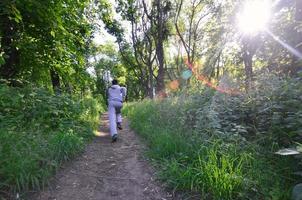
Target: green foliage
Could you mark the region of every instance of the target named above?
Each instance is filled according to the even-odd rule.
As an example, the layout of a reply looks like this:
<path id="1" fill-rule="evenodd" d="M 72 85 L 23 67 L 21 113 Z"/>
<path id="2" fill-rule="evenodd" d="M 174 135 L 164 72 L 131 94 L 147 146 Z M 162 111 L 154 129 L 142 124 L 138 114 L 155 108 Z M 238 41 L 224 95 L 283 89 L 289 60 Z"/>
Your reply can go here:
<path id="1" fill-rule="evenodd" d="M 216 199 L 290 199 L 290 189 L 302 179 L 294 174 L 301 166 L 299 161 L 292 157 L 284 157 L 274 154 L 281 147 L 297 146 L 296 142 L 301 140 L 300 130 L 302 126 L 301 117 L 301 105 L 298 101 L 302 85 L 300 79 L 282 79 L 272 75 L 266 75 L 255 83 L 255 89 L 247 95 L 231 96 L 219 93 L 207 88 L 202 89 L 197 92 L 185 93 L 176 97 L 157 101 L 145 101 L 127 105 L 125 110 L 131 121 L 131 126 L 145 138 L 150 148 L 148 154 L 160 168 L 160 177 L 172 187 L 182 190 L 198 191 L 203 194 L 204 199 L 208 199 L 208 194 Z"/>
<path id="2" fill-rule="evenodd" d="M 0 2 L 0 14 L 1 18 L 0 22 L 1 28 L 0 33 L 2 52 L 0 52 L 0 77 L 4 79 L 19 79 L 23 81 L 29 81 L 38 86 L 42 86 L 50 88 L 52 83 L 50 74 L 51 70 L 59 76 L 60 86 L 62 90 L 69 88 L 76 92 L 80 90 L 91 81 L 85 70 L 88 62 L 87 55 L 90 49 L 91 38 L 93 25 L 88 22 L 89 17 L 87 13 L 90 2 L 89 0 L 81 1 L 58 1 L 46 0 L 42 2 L 35 0 L 25 0 L 9 1 L 5 0 Z M 14 71 L 14 73 L 6 74 L 10 70 Z M 13 34 L 8 30 L 13 30 Z"/>
<path id="3" fill-rule="evenodd" d="M 239 189 L 243 187 L 243 174 L 242 166 L 249 164 L 246 154 L 240 154 L 236 152 L 234 147 L 224 148 L 221 142 L 211 146 L 204 145 L 196 135 L 191 135 L 188 137 L 189 132 L 181 132 L 177 124 L 173 120 L 177 119 L 172 117 L 173 112 L 168 112 L 172 107 L 163 110 L 162 103 L 166 106 L 165 102 L 154 104 L 150 101 L 146 101 L 137 105 L 133 105 L 126 107 L 125 111 L 131 120 L 131 126 L 141 134 L 146 140 L 150 147 L 148 155 L 157 162 L 162 170 L 160 172 L 160 178 L 166 181 L 170 186 L 181 190 L 185 189 L 202 192 L 211 192 L 215 198 L 233 199 L 234 194 L 238 194 Z M 171 118 L 166 118 L 168 114 Z"/>
<path id="4" fill-rule="evenodd" d="M 84 146 L 84 144 L 83 137 L 78 137 L 78 135 L 74 133 L 73 134 L 73 130 L 70 130 L 70 132 L 63 133 L 61 132 L 54 135 L 49 142 L 49 147 L 50 149 L 53 153 L 53 158 L 54 160 L 63 161 L 67 160 L 71 157 L 75 156 L 77 152 L 81 150 Z"/>
<path id="5" fill-rule="evenodd" d="M 1 179 L 0 186 L 0 196 L 10 193 L 18 192 L 27 190 L 31 188 L 39 188 L 43 187 L 47 180 L 60 165 L 63 162 L 73 157 L 83 149 L 85 142 L 91 139 L 93 135 L 93 131 L 98 125 L 99 114 L 102 110 L 98 101 L 91 98 L 80 98 L 67 95 L 54 95 L 44 89 L 38 88 L 12 88 L 5 85 L 0 85 L 0 170 L 0 175 Z"/>
<path id="6" fill-rule="evenodd" d="M 171 160 L 166 160 L 162 163 L 163 169 L 160 173 L 160 178 L 168 182 L 168 184 L 172 187 L 183 190 L 184 189 L 194 191 L 198 191 L 205 196 L 210 192 L 214 197 L 216 199 L 232 199 L 236 198 L 244 185 L 243 165 L 247 166 L 248 160 L 246 154 L 241 155 L 237 154 L 229 155 L 230 151 L 221 151 L 215 145 L 210 147 L 203 147 L 193 150 L 198 150 L 198 152 L 191 152 L 191 154 L 183 153 L 185 154 L 179 154 L 178 158 L 174 158 Z"/>

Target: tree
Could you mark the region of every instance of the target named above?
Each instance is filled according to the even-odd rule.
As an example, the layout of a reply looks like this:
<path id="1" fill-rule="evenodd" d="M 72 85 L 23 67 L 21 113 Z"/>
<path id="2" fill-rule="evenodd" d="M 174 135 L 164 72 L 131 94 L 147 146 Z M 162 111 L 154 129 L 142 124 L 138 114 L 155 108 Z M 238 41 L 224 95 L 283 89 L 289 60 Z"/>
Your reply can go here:
<path id="1" fill-rule="evenodd" d="M 119 6 L 118 10 L 126 20 L 130 21 L 132 28 L 132 46 L 135 58 L 136 64 L 139 74 L 141 82 L 145 87 L 146 92 L 150 98 L 153 98 L 153 89 L 154 87 L 153 80 L 156 79 L 156 89 L 157 93 L 162 92 L 165 86 L 164 81 L 165 76 L 164 42 L 167 38 L 168 34 L 166 23 L 168 18 L 168 13 L 171 5 L 169 1 L 153 1 L 148 4 L 143 0 L 139 0 L 137 1 L 119 1 Z"/>
<path id="2" fill-rule="evenodd" d="M 1 54 L 3 54 L 4 62 L 0 63 L 0 76 L 4 79 L 18 79 L 22 81 L 29 81 L 37 85 L 48 87 L 52 86 L 54 90 L 59 89 L 63 89 L 67 85 L 72 84 L 74 89 L 80 89 L 84 83 L 87 77 L 86 69 L 88 47 L 91 40 L 91 31 L 92 27 L 87 20 L 85 12 L 90 2 L 89 0 L 81 1 L 72 1 L 67 3 L 60 1 L 47 0 L 42 2 L 29 0 L 23 1 L 19 0 L 15 1 L 10 1 L 6 0 L 1 2 L 0 14 L 1 32 Z"/>
<path id="3" fill-rule="evenodd" d="M 302 40 L 301 31 L 300 31 L 302 27 L 302 1 L 296 0 L 295 17 L 296 25 L 295 30 L 296 28 L 295 37 L 295 46 L 301 55 L 302 55 Z M 295 73 L 302 70 L 302 64 L 301 60 L 302 58 L 295 58 Z"/>
<path id="4" fill-rule="evenodd" d="M 209 2 L 208 4 L 202 0 L 194 0 L 188 2 L 184 0 L 179 0 L 176 5 L 177 9 L 175 19 L 175 24 L 176 32 L 179 37 L 182 44 L 186 52 L 187 59 L 189 63 L 194 63 L 198 49 L 199 43 L 198 43 L 202 38 L 204 34 L 202 28 L 202 22 L 209 15 L 215 13 Z M 182 17 L 181 16 L 182 10 L 184 6 L 186 11 Z M 181 30 L 180 26 L 184 26 Z M 188 21 L 188 24 L 183 21 Z"/>

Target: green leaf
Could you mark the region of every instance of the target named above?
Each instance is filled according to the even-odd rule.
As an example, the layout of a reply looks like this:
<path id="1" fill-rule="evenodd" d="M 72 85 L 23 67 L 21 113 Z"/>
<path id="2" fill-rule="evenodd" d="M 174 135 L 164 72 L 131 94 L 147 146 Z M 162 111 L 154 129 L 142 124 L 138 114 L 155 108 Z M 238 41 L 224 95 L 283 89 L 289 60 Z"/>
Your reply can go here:
<path id="1" fill-rule="evenodd" d="M 4 64 L 5 64 L 5 60 L 3 56 L 0 55 L 0 66 Z"/>
<path id="2" fill-rule="evenodd" d="M 302 144 L 299 144 L 296 148 L 298 152 L 302 153 Z"/>
<path id="3" fill-rule="evenodd" d="M 14 16 L 14 18 L 12 18 L 16 21 L 14 22 L 20 23 L 22 21 L 22 17 L 20 11 L 14 6 L 16 5 L 11 5 L 12 12 Z"/>
<path id="4" fill-rule="evenodd" d="M 55 32 L 54 31 L 50 31 L 51 36 L 55 38 Z"/>

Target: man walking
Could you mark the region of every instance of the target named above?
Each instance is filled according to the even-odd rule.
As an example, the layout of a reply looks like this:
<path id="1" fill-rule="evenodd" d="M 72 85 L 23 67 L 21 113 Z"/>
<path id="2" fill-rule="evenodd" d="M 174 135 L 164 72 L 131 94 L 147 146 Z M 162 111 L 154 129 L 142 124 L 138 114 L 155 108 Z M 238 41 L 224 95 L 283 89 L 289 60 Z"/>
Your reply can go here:
<path id="1" fill-rule="evenodd" d="M 117 129 L 118 127 L 121 131 L 122 127 L 121 125 L 122 121 L 121 111 L 123 104 L 123 102 L 126 96 L 126 92 L 127 92 L 125 87 L 119 87 L 118 82 L 115 78 L 113 81 L 112 79 L 112 86 L 110 87 L 109 88 L 107 92 L 108 96 L 108 109 L 109 115 L 110 133 L 112 138 L 112 142 L 116 141 L 118 136 Z"/>

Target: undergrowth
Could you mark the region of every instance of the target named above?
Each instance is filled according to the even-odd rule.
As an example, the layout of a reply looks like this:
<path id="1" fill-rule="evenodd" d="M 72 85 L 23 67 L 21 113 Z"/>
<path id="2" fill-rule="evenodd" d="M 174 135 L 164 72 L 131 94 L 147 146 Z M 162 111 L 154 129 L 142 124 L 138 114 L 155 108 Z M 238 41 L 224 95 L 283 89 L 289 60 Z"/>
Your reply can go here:
<path id="1" fill-rule="evenodd" d="M 201 89 L 200 91 L 180 94 L 175 97 L 162 100 L 147 100 L 130 104 L 124 110 L 130 120 L 132 128 L 144 138 L 149 147 L 147 153 L 158 167 L 159 171 L 159 178 L 166 182 L 168 186 L 181 191 L 190 191 L 200 193 L 202 199 L 268 199 L 281 200 L 290 199 L 291 188 L 297 183 L 302 182 L 301 177 L 293 174 L 301 167 L 298 160 L 293 157 L 280 156 L 274 153 L 282 147 L 289 147 L 299 140 L 299 131 L 302 127 L 301 120 L 301 105 L 297 100 L 301 86 L 301 82 L 283 82 L 279 80 L 270 80 L 269 84 L 265 86 L 266 90 L 255 90 L 253 94 L 238 96 L 231 96 L 219 93 L 209 89 Z M 258 83 L 260 87 L 267 82 Z M 291 89 L 287 89 L 290 83 Z M 285 125 L 284 121 L 289 121 Z"/>
<path id="2" fill-rule="evenodd" d="M 31 189 L 40 189 L 46 184 L 48 179 L 61 164 L 63 162 L 71 158 L 83 149 L 85 142 L 89 141 L 93 135 L 93 131 L 97 126 L 100 112 L 102 112 L 99 102 L 92 98 L 80 98 L 62 94 L 58 95 L 54 95 L 44 89 L 26 87 L 24 88 L 14 88 L 4 85 L 0 85 L 0 187 L 0 197 L 5 198 L 11 198 L 18 193 L 23 193 Z"/>

